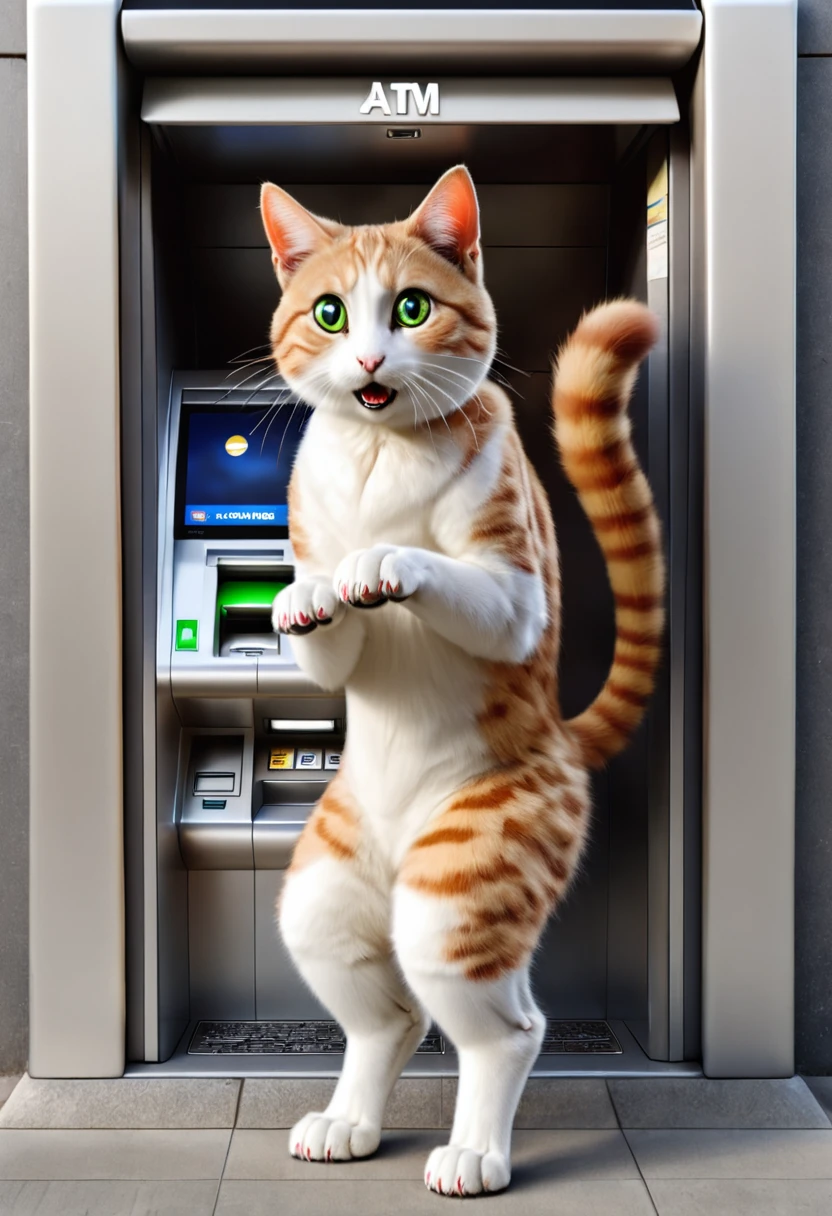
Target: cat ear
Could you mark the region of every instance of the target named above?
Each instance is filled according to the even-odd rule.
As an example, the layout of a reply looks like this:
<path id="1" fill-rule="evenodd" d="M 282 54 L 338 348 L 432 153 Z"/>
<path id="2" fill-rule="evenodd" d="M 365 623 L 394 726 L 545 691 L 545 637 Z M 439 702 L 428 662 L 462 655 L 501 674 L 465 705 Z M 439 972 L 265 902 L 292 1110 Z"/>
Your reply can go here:
<path id="1" fill-rule="evenodd" d="M 409 231 L 419 236 L 439 254 L 463 268 L 469 276 L 476 276 L 480 237 L 479 210 L 474 184 L 467 169 L 461 164 L 445 172 L 407 223 Z"/>
<path id="2" fill-rule="evenodd" d="M 282 282 L 290 277 L 307 257 L 327 245 L 338 230 L 339 226 L 314 215 L 278 186 L 268 182 L 262 185 L 260 204 L 262 219 L 272 252 L 272 258 L 278 277 Z"/>

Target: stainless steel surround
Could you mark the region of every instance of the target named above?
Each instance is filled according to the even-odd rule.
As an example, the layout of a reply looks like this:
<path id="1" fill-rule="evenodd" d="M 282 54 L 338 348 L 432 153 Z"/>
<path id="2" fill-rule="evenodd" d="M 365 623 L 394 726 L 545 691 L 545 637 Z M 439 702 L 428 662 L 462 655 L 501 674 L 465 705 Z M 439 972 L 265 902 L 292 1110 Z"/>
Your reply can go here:
<path id="1" fill-rule="evenodd" d="M 694 146 L 694 375 L 705 406 L 705 703 L 703 949 L 703 1049 L 706 1074 L 725 1077 L 788 1076 L 794 1071 L 794 1035 L 795 389 L 795 177 L 796 5 L 793 0 L 704 0 L 708 32 L 692 117 L 702 143 Z"/>
<path id="2" fill-rule="evenodd" d="M 505 72 L 517 71 L 562 72 L 673 71 L 683 66 L 698 48 L 703 20 L 699 11 L 639 11 L 636 4 L 632 10 L 543 11 L 532 9 L 405 10 L 284 9 L 275 11 L 237 9 L 190 11 L 124 11 L 121 20 L 125 49 L 132 63 L 142 71 L 168 73 L 173 70 L 216 74 L 309 72 L 327 75 L 333 71 L 352 72 L 415 70 L 432 73 L 453 70 Z"/>
<path id="3" fill-rule="evenodd" d="M 124 930 L 119 439 L 118 111 L 114 2 L 29 4 L 29 148 L 31 497 L 30 944 L 30 1070 L 33 1077 L 119 1076 L 124 1068 Z M 72 88 L 73 104 L 66 104 L 65 88 Z"/>
<path id="4" fill-rule="evenodd" d="M 276 290 L 247 191 L 272 169 L 315 209 L 335 188 L 347 218 L 368 182 L 381 219 L 456 158 L 493 168 L 482 189 L 492 218 L 484 256 L 493 293 L 508 299 L 520 273 L 557 288 L 555 312 L 524 349 L 517 415 L 529 449 L 544 442 L 545 381 L 552 332 L 605 290 L 640 290 L 664 320 L 664 336 L 633 403 L 636 431 L 670 540 L 669 657 L 647 730 L 596 787 L 598 818 L 586 874 L 607 874 L 604 893 L 581 885 L 544 942 L 582 986 L 580 1018 L 609 1018 L 623 1055 L 539 1059 L 536 1075 L 687 1075 L 740 1076 L 780 1076 L 792 1072 L 794 189 L 795 0 L 702 0 L 707 36 L 696 66 L 673 77 L 699 46 L 703 15 L 695 11 L 142 10 L 109 0 L 29 0 L 32 488 L 31 1067 L 32 1076 L 255 1075 L 274 1070 L 268 1061 L 187 1056 L 195 1021 L 308 1020 L 326 1016 L 299 984 L 286 986 L 289 964 L 271 923 L 289 850 L 309 806 L 295 784 L 268 784 L 263 748 L 272 716 L 340 719 L 338 704 L 310 705 L 316 694 L 279 651 L 222 654 L 222 690 L 213 683 L 221 647 L 180 663 L 171 645 L 171 620 L 213 612 L 221 569 L 203 541 L 173 539 L 168 457 L 180 367 L 193 388 L 217 387 L 214 369 L 264 332 Z M 378 128 L 403 120 L 355 113 L 372 80 L 411 68 L 441 80 L 442 112 L 418 117 L 425 136 L 407 146 Z M 645 274 L 644 175 L 665 164 L 669 183 L 668 278 Z M 580 706 L 608 619 L 607 604 L 587 622 L 567 586 L 566 620 L 585 669 L 563 692 Z M 556 513 L 589 582 L 604 575 L 579 540 L 582 524 L 553 481 Z M 235 543 L 234 560 L 292 562 L 288 544 Z M 452 1053 L 418 1056 L 410 1075 L 443 1075 L 456 1067 Z M 521 190 L 528 231 L 507 242 L 512 189 Z M 330 177 L 292 134 L 301 129 L 342 177 Z M 537 988 L 555 1004 L 564 997 L 557 978 L 538 966 Z M 294 1061 L 295 1075 L 327 1075 L 332 1066 L 310 1057 Z M 203 596 L 194 612 L 176 609 L 184 591 Z"/>

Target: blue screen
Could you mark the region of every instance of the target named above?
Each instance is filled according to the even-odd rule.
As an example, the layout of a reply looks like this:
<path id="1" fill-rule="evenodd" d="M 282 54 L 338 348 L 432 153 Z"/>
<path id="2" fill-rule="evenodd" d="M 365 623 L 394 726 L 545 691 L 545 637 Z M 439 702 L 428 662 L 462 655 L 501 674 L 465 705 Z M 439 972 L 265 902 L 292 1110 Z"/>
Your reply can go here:
<path id="1" fill-rule="evenodd" d="M 212 410 L 190 407 L 187 417 L 187 449 L 184 470 L 184 484 L 180 499 L 180 524 L 187 529 L 216 527 L 242 529 L 285 526 L 287 522 L 287 488 L 295 455 L 307 414 L 301 405 L 295 410 L 288 404 L 276 411 L 267 406 L 242 409 Z"/>

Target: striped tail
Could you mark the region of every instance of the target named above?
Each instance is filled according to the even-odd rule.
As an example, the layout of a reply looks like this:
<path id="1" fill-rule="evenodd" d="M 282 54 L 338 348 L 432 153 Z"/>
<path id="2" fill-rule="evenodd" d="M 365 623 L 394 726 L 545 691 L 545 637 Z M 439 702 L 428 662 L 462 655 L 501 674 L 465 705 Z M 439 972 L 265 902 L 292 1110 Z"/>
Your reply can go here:
<path id="1" fill-rule="evenodd" d="M 622 750 L 644 715 L 660 658 L 664 617 L 663 605 L 664 571 L 660 527 L 651 492 L 633 449 L 627 406 L 640 364 L 658 336 L 658 322 L 652 313 L 637 301 L 619 300 L 601 305 L 585 315 L 558 354 L 553 395 L 555 434 L 566 475 L 574 486 L 605 557 L 615 603 L 616 641 L 611 670 L 600 693 L 586 710 L 566 724 L 580 742 L 585 763 L 596 768 Z"/>

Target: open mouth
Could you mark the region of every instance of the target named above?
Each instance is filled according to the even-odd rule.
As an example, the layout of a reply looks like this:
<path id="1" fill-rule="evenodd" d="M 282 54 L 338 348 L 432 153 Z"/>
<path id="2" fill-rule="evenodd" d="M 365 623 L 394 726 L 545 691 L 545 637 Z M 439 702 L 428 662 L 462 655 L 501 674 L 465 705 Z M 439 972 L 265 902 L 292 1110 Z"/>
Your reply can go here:
<path id="1" fill-rule="evenodd" d="M 372 410 L 380 410 L 391 404 L 397 395 L 396 390 L 387 388 L 376 382 L 372 382 L 363 388 L 354 392 L 356 399 L 366 408 Z"/>

